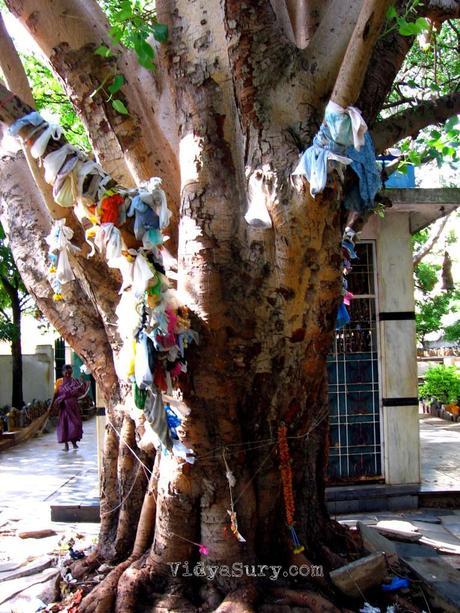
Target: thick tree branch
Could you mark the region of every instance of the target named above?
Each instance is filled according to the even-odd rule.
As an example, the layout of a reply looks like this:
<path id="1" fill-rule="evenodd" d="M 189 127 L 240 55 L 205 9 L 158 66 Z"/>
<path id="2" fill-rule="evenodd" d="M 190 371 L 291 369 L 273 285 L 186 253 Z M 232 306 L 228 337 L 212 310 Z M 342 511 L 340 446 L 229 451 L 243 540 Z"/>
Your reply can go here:
<path id="1" fill-rule="evenodd" d="M 312 82 L 309 87 L 313 86 L 315 99 L 319 99 L 329 96 L 337 77 L 346 50 L 357 21 L 364 0 L 331 0 L 321 21 L 307 48 L 302 52 L 302 64 L 306 79 Z"/>
<path id="2" fill-rule="evenodd" d="M 279 79 L 280 72 L 289 61 L 289 51 L 293 46 L 281 31 L 274 11 L 269 0 L 254 0 L 250 3 L 243 3 L 238 0 L 223 0 L 224 26 L 228 43 L 228 52 L 241 124 L 245 127 L 249 125 L 260 126 L 264 120 L 263 106 L 267 93 Z"/>
<path id="3" fill-rule="evenodd" d="M 387 9 L 395 0 L 365 0 L 354 31 L 343 60 L 331 98 L 335 102 L 343 107 L 347 107 L 355 102 L 360 92 L 375 43 L 385 20 Z"/>
<path id="4" fill-rule="evenodd" d="M 430 101 L 421 102 L 417 107 L 411 108 L 391 116 L 377 123 L 373 131 L 373 135 L 376 149 L 380 153 L 403 138 L 410 136 L 414 137 L 424 128 L 429 125 L 443 122 L 452 116 L 460 112 L 460 92 L 455 92 Z"/>
<path id="5" fill-rule="evenodd" d="M 110 46 L 107 19 L 95 0 L 57 0 L 51 3 L 46 0 L 6 0 L 7 6 L 29 32 L 48 58 L 53 69 L 62 79 L 65 89 L 86 127 L 96 155 L 108 172 L 127 187 L 158 174 L 165 180 L 165 188 L 171 203 L 177 203 L 179 195 L 172 190 L 178 179 L 178 170 L 176 157 L 158 124 L 158 117 L 154 110 L 158 101 L 157 90 L 149 77 L 144 75 L 150 86 L 149 97 L 145 98 L 140 76 L 144 76 L 131 52 L 120 48 L 112 57 L 104 59 L 94 54 L 95 49 L 103 42 Z M 114 110 L 108 96 L 101 91 L 94 95 L 94 91 L 104 82 L 109 82 L 117 74 L 123 74 L 126 84 L 118 94 L 123 97 L 130 114 L 122 117 Z"/>
<path id="6" fill-rule="evenodd" d="M 448 19 L 456 19 L 460 18 L 460 2 L 457 0 L 425 0 L 418 10 L 418 14 L 426 17 L 438 23 L 440 23 Z"/>
<path id="7" fill-rule="evenodd" d="M 357 104 L 362 111 L 367 123 L 370 127 L 375 121 L 389 93 L 407 54 L 413 43 L 414 37 L 403 36 L 394 31 L 378 40 L 373 52 Z"/>
<path id="8" fill-rule="evenodd" d="M 87 291 L 90 299 L 97 298 L 97 308 L 104 322 L 111 323 L 113 306 L 118 298 L 117 275 L 107 265 L 104 259 L 97 254 L 95 257 L 85 261 L 81 269 L 87 280 L 81 291 Z M 23 100 L 27 103 L 29 111 L 24 108 L 24 112 L 30 112 L 34 103 L 33 96 L 22 64 L 13 43 L 1 20 L 0 25 L 0 64 L 7 86 Z M 86 256 L 87 248 L 81 227 L 72 209 L 62 207 L 54 202 L 51 186 L 45 182 L 42 170 L 38 166 L 37 160 L 33 158 L 27 147 L 23 147 L 27 162 L 35 183 L 53 218 L 57 219 L 66 218 L 66 223 L 74 232 L 75 241 L 82 247 L 82 255 Z M 112 325 L 108 325 L 107 330 L 109 337 L 113 337 L 114 329 Z"/>
<path id="9" fill-rule="evenodd" d="M 22 97 L 25 102 L 31 106 L 34 106 L 34 101 L 27 77 L 23 69 L 12 40 L 5 26 L 2 14 L 0 13 L 0 65 L 4 78 L 9 89 Z"/>
<path id="10" fill-rule="evenodd" d="M 442 218 L 433 226 L 432 230 L 428 239 L 413 256 L 413 264 L 414 268 L 429 254 L 438 241 L 450 216 L 446 214 L 446 216 Z"/>
<path id="11" fill-rule="evenodd" d="M 278 0 L 270 0 L 272 8 L 276 16 L 279 26 L 283 32 L 285 37 L 293 44 L 297 44 L 295 30 L 289 10 L 289 8 L 284 1 L 282 3 Z"/>
<path id="12" fill-rule="evenodd" d="M 406 56 L 414 42 L 414 37 L 400 35 L 397 31 L 392 30 L 388 35 L 380 38 L 375 46 L 357 105 L 362 110 L 368 125 L 373 125 L 389 93 Z M 418 14 L 422 16 L 428 16 L 428 8 L 434 18 L 433 10 L 444 11 L 444 17 L 441 19 L 441 13 L 437 12 L 439 20 L 448 19 L 454 10 L 459 11 L 460 3 L 455 0 L 427 0 L 424 5 L 420 5 Z M 398 7 L 402 8 L 407 4 L 407 0 L 398 0 Z"/>
<path id="13" fill-rule="evenodd" d="M 297 46 L 302 49 L 306 48 L 311 40 L 319 25 L 328 6 L 328 2 L 324 0 L 286 0 L 287 9 L 294 33 Z"/>
<path id="14" fill-rule="evenodd" d="M 26 286 L 49 321 L 68 341 L 82 357 L 100 382 L 102 391 L 108 401 L 117 397 L 118 385 L 112 360 L 112 353 L 103 324 L 93 303 L 84 295 L 78 282 L 70 282 L 66 288 L 66 303 L 56 302 L 52 299 L 53 291 L 47 279 L 47 256 L 48 246 L 44 239 L 51 227 L 51 219 L 45 205 L 36 188 L 22 152 L 15 155 L 3 155 L 0 159 L 0 214 L 3 225 L 8 228 L 8 233 L 14 258 Z M 73 312 L 78 313 L 78 317 L 68 316 Z"/>

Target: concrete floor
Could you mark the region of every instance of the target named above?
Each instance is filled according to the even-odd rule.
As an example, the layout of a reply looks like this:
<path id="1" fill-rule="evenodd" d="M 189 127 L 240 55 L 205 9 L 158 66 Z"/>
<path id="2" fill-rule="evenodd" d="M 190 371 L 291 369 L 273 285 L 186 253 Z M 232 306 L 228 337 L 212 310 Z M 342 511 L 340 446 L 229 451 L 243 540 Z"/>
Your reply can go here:
<path id="1" fill-rule="evenodd" d="M 21 516 L 26 510 L 29 515 L 33 507 L 44 517 L 45 511 L 49 515 L 50 504 L 60 500 L 73 504 L 87 504 L 98 497 L 96 418 L 84 422 L 84 435 L 78 450 L 63 451 L 63 446 L 56 443 L 56 432 L 45 434 L 0 454 L 0 482 L 1 486 L 0 513 L 10 510 Z M 460 489 L 460 423 L 453 423 L 427 415 L 420 415 L 420 424 L 422 489 L 432 491 Z"/>
<path id="2" fill-rule="evenodd" d="M 429 415 L 420 415 L 420 440 L 422 491 L 439 491 L 460 490 L 460 423 L 451 422 Z"/>
<path id="3" fill-rule="evenodd" d="M 10 510 L 20 514 L 26 509 L 30 512 L 31 508 L 42 511 L 46 508 L 49 516 L 49 504 L 62 495 L 79 502 L 98 496 L 98 488 L 96 430 L 96 417 L 83 423 L 83 439 L 78 444 L 80 449 L 64 452 L 62 443 L 58 445 L 55 431 L 45 434 L 0 453 L 0 482 L 1 486 L 0 513 Z"/>

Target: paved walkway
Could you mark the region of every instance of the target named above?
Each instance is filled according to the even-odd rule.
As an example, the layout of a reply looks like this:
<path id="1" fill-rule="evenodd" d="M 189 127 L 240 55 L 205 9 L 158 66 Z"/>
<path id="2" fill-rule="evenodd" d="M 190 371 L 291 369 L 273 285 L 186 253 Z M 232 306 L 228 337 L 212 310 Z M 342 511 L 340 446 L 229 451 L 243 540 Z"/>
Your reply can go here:
<path id="1" fill-rule="evenodd" d="M 460 423 L 451 422 L 429 415 L 420 415 L 421 472 L 422 484 L 422 490 L 427 491 L 460 490 Z"/>
<path id="2" fill-rule="evenodd" d="M 55 500 L 64 493 L 69 497 L 83 501 L 98 495 L 98 489 L 96 429 L 96 417 L 83 423 L 84 434 L 77 450 L 64 451 L 63 446 L 57 443 L 55 430 L 0 453 L 0 513 L 9 515 L 13 512 L 21 516 L 26 509 L 30 515 L 31 507 L 42 513 L 47 509 L 49 517 L 49 506 L 51 501 Z"/>

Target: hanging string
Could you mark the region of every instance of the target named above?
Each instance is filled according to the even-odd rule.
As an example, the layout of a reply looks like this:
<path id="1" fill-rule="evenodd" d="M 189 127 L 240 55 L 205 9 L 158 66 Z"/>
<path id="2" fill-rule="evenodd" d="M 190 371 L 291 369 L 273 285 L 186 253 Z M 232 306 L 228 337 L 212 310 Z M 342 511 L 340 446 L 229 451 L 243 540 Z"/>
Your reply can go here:
<path id="1" fill-rule="evenodd" d="M 137 479 L 140 471 L 143 467 L 139 465 L 137 472 L 130 489 L 128 493 L 123 497 L 119 504 L 115 506 L 115 507 L 108 511 L 100 512 L 100 516 L 105 516 L 111 514 L 117 510 L 124 504 L 131 494 L 136 484 Z"/>
<path id="2" fill-rule="evenodd" d="M 120 440 L 128 449 L 149 474 L 150 475 L 152 475 L 152 471 L 139 457 L 136 453 L 129 445 L 125 440 L 123 440 L 120 434 L 112 423 L 108 418 L 106 422 L 110 425 L 117 435 Z"/>
<path id="3" fill-rule="evenodd" d="M 287 438 L 287 426 L 282 422 L 278 429 L 278 443 L 280 463 L 280 469 L 283 486 L 283 490 L 286 518 L 288 526 L 294 546 L 293 550 L 295 554 L 300 553 L 304 550 L 295 531 L 294 525 L 295 503 L 292 485 L 292 474 L 290 454 Z"/>
<path id="4" fill-rule="evenodd" d="M 246 542 L 246 540 L 241 534 L 238 529 L 238 524 L 236 512 L 234 508 L 233 493 L 233 489 L 236 483 L 236 480 L 228 464 L 226 457 L 226 451 L 224 448 L 222 455 L 226 470 L 226 477 L 228 482 L 230 497 L 230 510 L 226 510 L 230 517 L 231 530 L 235 537 L 239 542 Z"/>
<path id="5" fill-rule="evenodd" d="M 199 553 L 207 556 L 209 553 L 209 549 L 203 544 L 195 542 L 187 538 L 170 531 L 170 534 L 182 540 L 190 543 L 198 547 L 199 549 Z"/>

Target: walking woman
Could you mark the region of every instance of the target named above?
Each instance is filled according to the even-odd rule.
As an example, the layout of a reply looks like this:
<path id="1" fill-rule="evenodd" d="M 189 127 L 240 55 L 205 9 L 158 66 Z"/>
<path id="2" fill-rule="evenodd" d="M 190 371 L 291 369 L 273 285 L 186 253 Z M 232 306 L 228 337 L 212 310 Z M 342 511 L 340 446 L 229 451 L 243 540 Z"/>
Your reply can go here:
<path id="1" fill-rule="evenodd" d="M 63 378 L 56 381 L 55 391 L 52 403 L 58 407 L 59 412 L 59 416 L 57 428 L 57 437 L 59 443 L 64 443 L 64 450 L 69 451 L 69 442 L 71 442 L 74 449 L 78 448 L 77 441 L 81 440 L 83 432 L 82 425 L 82 421 L 78 404 L 78 398 L 84 395 L 87 391 L 89 382 L 78 381 L 72 377 L 72 365 L 65 365 L 63 368 Z"/>

